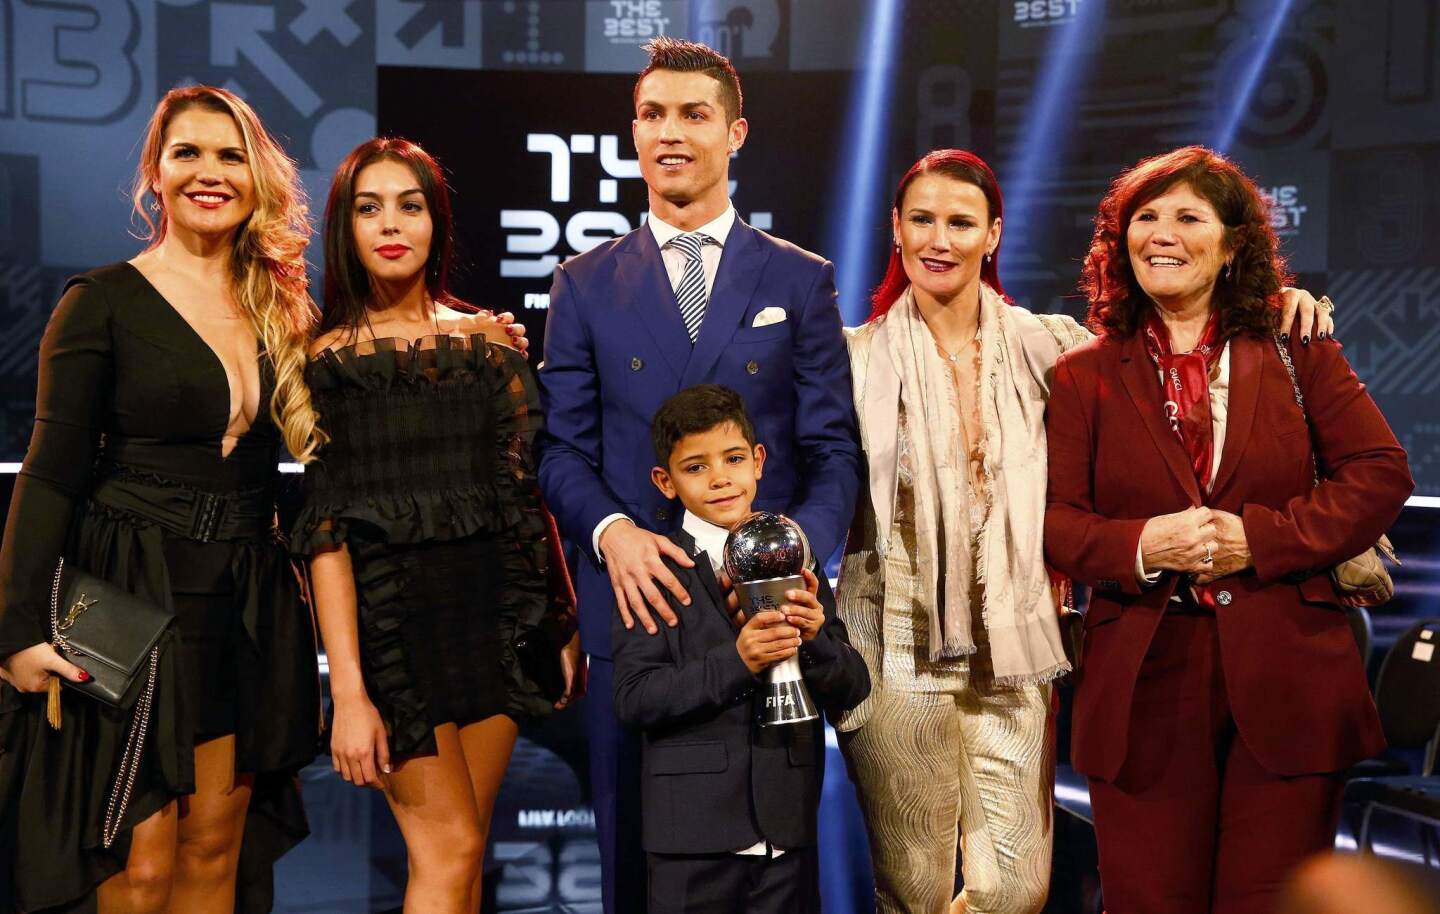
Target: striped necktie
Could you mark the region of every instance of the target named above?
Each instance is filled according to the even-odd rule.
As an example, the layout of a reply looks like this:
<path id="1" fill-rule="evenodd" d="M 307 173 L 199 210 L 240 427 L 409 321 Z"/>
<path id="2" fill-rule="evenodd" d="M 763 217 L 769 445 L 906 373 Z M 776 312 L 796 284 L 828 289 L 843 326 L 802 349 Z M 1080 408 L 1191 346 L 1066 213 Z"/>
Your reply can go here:
<path id="1" fill-rule="evenodd" d="M 707 303 L 706 283 L 701 251 L 705 243 L 712 243 L 712 239 L 700 233 L 683 233 L 670 240 L 669 245 L 683 253 L 686 259 L 684 271 L 675 292 L 682 319 L 692 344 L 696 341 Z"/>

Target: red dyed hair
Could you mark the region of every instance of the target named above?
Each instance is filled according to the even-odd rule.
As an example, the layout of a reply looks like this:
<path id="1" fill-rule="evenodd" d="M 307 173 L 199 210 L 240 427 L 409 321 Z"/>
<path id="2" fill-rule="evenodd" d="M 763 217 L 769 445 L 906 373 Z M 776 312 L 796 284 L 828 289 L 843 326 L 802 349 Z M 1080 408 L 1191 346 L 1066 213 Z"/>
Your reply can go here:
<path id="1" fill-rule="evenodd" d="M 898 214 L 903 209 L 904 197 L 913 181 L 922 174 L 938 174 L 978 187 L 986 197 L 989 225 L 1003 216 L 1003 197 L 994 173 L 985 161 L 973 153 L 958 149 L 941 149 L 931 151 L 915 163 L 899 181 L 891 213 Z M 884 278 L 872 294 L 872 310 L 867 320 L 872 321 L 886 314 L 910 283 L 898 250 L 892 246 Z M 998 244 L 990 260 L 981 262 L 980 280 L 1004 297 L 1005 293 L 998 277 L 999 248 Z"/>
<path id="2" fill-rule="evenodd" d="M 1144 159 L 1115 179 L 1097 211 L 1093 238 L 1082 269 L 1081 288 L 1089 300 L 1088 324 L 1097 334 L 1129 335 L 1135 333 L 1142 315 L 1152 304 L 1135 277 L 1128 252 L 1127 229 L 1136 210 L 1180 184 L 1186 184 L 1213 207 L 1225 228 L 1223 243 L 1232 257 L 1230 275 L 1218 277 L 1212 298 L 1222 339 L 1244 330 L 1267 336 L 1274 332 L 1279 320 L 1278 297 L 1282 286 L 1291 279 L 1270 221 L 1271 205 L 1251 179 L 1226 157 L 1204 146 L 1192 145 Z"/>

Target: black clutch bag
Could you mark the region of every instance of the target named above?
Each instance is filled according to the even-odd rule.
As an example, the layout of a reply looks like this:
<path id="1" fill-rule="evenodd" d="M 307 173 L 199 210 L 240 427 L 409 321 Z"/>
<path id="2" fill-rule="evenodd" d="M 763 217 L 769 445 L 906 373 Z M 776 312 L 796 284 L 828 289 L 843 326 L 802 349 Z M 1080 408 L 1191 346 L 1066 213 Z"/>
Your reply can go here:
<path id="1" fill-rule="evenodd" d="M 81 684 L 64 680 L 65 685 L 112 706 L 126 708 L 135 702 L 145 682 L 141 673 L 153 649 L 173 617 L 170 613 L 110 583 L 71 566 L 67 573 L 63 557 L 57 565 L 51 603 L 52 641 L 65 659 L 89 673 L 90 680 Z"/>
<path id="2" fill-rule="evenodd" d="M 519 635 L 512 644 L 523 675 L 537 685 L 542 695 L 552 703 L 559 700 L 565 691 L 565 681 L 560 657 L 561 651 L 573 635 L 573 629 L 568 616 L 551 616 L 545 618 L 538 626 Z"/>
<path id="3" fill-rule="evenodd" d="M 110 706 L 131 709 L 123 754 L 110 790 L 102 832 L 103 847 L 110 848 L 120 830 L 140 766 L 154 698 L 159 658 L 158 641 L 172 619 L 171 613 L 103 580 L 73 567 L 67 574 L 63 557 L 57 562 L 50 601 L 51 643 L 66 660 L 86 671 L 91 678 L 81 684 L 50 676 L 46 718 L 55 730 L 61 727 L 60 683 Z"/>

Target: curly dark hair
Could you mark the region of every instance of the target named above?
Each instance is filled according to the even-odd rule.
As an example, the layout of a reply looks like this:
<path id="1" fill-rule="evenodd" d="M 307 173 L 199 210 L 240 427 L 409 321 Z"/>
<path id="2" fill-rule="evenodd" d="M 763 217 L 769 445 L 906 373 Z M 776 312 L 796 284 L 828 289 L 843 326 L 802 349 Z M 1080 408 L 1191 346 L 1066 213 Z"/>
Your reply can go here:
<path id="1" fill-rule="evenodd" d="M 1096 334 L 1133 335 L 1150 301 L 1137 282 L 1128 253 L 1126 233 L 1134 211 L 1177 185 L 1186 184 L 1213 206 L 1225 228 L 1223 242 L 1232 256 L 1230 273 L 1217 278 L 1213 298 L 1221 340 L 1246 331 L 1268 337 L 1277 329 L 1279 292 L 1291 279 L 1271 224 L 1271 207 L 1254 182 L 1226 157 L 1204 146 L 1192 145 L 1144 159 L 1115 179 L 1097 211 L 1092 242 L 1085 258 L 1080 285 L 1089 302 L 1087 323 Z"/>
<path id="2" fill-rule="evenodd" d="M 674 449 L 684 437 L 703 433 L 726 423 L 734 424 L 752 449 L 758 441 L 741 396 L 731 388 L 713 384 L 702 384 L 685 388 L 665 401 L 652 419 L 651 432 L 653 446 L 658 466 L 669 470 L 669 462 Z"/>

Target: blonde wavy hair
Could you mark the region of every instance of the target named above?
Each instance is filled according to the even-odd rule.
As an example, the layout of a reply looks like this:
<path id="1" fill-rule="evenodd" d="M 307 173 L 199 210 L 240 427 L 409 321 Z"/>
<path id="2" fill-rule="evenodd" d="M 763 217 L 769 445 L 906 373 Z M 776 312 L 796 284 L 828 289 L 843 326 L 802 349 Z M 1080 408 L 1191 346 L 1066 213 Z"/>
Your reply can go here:
<path id="1" fill-rule="evenodd" d="M 148 123 L 131 196 L 133 208 L 147 227 L 140 236 L 152 250 L 165 239 L 168 221 L 162 200 L 154 194 L 160 180 L 159 167 L 168 128 L 176 115 L 193 108 L 231 116 L 240 132 L 254 183 L 256 203 L 251 215 L 235 232 L 232 247 L 232 295 L 262 344 L 275 372 L 275 386 L 269 409 L 289 451 L 302 463 L 309 462 L 328 436 L 320 429 L 304 377 L 308 345 L 320 315 L 309 295 L 304 252 L 311 235 L 306 196 L 294 162 L 266 130 L 255 112 L 244 100 L 224 89 L 208 86 L 187 86 L 170 89 L 157 105 Z"/>

